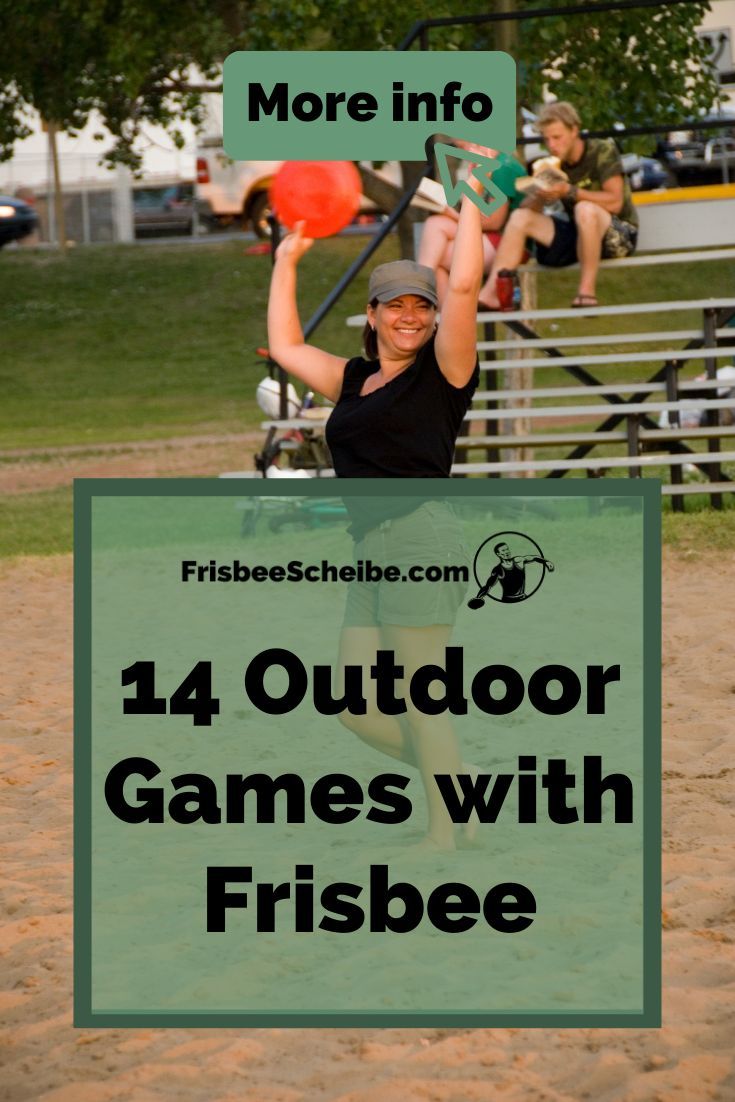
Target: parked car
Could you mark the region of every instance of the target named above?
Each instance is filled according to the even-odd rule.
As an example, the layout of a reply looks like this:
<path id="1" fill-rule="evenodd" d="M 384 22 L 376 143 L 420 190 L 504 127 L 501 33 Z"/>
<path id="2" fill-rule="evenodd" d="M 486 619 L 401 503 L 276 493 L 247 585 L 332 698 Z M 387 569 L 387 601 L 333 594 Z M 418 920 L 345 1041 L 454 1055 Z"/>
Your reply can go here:
<path id="1" fill-rule="evenodd" d="M 673 131 L 668 133 L 665 140 L 660 143 L 657 154 L 676 179 L 678 185 L 701 180 L 713 183 L 725 180 L 735 180 L 735 112 L 723 111 L 717 114 L 711 114 L 703 117 L 703 121 L 711 122 L 722 121 L 722 129 L 703 129 L 695 127 L 689 130 Z"/>
<path id="2" fill-rule="evenodd" d="M 17 198 L 0 195 L 0 248 L 10 242 L 22 239 L 37 229 L 39 220 L 36 212 L 31 205 Z"/>
<path id="3" fill-rule="evenodd" d="M 631 190 L 636 191 L 652 190 L 665 187 L 669 184 L 669 174 L 666 168 L 655 158 L 630 153 L 622 155 L 623 170 L 630 182 Z"/>
<path id="4" fill-rule="evenodd" d="M 180 184 L 166 187 L 156 187 L 134 188 L 133 193 L 133 217 L 136 236 L 150 235 L 166 233 L 189 234 L 193 233 L 195 204 L 193 184 Z"/>

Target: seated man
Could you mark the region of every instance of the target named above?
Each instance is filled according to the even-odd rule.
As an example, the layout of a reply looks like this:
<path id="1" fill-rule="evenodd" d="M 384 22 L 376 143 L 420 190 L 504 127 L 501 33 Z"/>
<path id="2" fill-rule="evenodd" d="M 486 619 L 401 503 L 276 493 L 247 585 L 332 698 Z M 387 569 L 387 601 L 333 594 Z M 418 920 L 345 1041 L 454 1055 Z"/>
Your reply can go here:
<path id="1" fill-rule="evenodd" d="M 454 209 L 447 207 L 443 213 L 430 216 L 423 225 L 417 262 L 433 269 L 436 273 L 438 304 L 441 309 L 446 289 L 459 216 Z M 508 197 L 508 201 L 490 216 L 482 216 L 484 272 L 490 271 L 500 239 L 500 235 L 511 211 L 520 205 L 523 196 L 515 189 L 515 180 L 524 175 L 524 168 L 514 157 L 500 153 L 496 159 L 501 163 L 492 173 L 493 180 Z M 484 296 L 490 289 L 489 281 L 480 291 L 479 304 L 484 307 Z M 462 148 L 473 148 L 467 143 L 455 141 Z"/>
<path id="2" fill-rule="evenodd" d="M 573 105 L 558 101 L 545 107 L 539 115 L 538 125 L 547 149 L 559 159 L 567 180 L 524 200 L 519 209 L 510 215 L 489 278 L 490 291 L 480 296 L 489 308 L 498 309 L 495 281 L 498 270 L 515 268 L 521 261 L 527 237 L 536 242 L 536 256 L 540 264 L 561 268 L 579 260 L 581 268 L 578 293 L 571 305 L 578 307 L 597 306 L 596 281 L 600 259 L 627 256 L 634 252 L 637 238 L 638 219 L 616 147 L 611 140 L 583 139 L 580 135 L 580 119 Z M 544 205 L 561 199 L 566 216 L 542 214 Z"/>

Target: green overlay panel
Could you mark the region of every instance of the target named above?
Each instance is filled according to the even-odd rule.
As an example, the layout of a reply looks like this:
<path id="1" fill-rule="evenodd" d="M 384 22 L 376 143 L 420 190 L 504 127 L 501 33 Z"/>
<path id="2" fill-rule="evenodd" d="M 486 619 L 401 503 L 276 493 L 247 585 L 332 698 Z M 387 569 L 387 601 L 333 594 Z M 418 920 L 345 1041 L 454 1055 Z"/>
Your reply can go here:
<path id="1" fill-rule="evenodd" d="M 298 483 L 232 482 L 91 479 L 76 485 L 76 1020 L 79 1025 L 375 1024 L 654 1025 L 659 1021 L 659 493 L 654 482 L 506 482 L 481 480 Z M 473 802 L 482 823 L 464 825 Z M 442 846 L 425 843 L 428 822 Z"/>
<path id="2" fill-rule="evenodd" d="M 510 152 L 515 148 L 515 61 L 506 53 L 485 51 L 387 52 L 235 52 L 226 59 L 224 67 L 224 146 L 232 159 L 344 160 L 424 159 L 424 145 L 429 135 L 441 133 Z"/>

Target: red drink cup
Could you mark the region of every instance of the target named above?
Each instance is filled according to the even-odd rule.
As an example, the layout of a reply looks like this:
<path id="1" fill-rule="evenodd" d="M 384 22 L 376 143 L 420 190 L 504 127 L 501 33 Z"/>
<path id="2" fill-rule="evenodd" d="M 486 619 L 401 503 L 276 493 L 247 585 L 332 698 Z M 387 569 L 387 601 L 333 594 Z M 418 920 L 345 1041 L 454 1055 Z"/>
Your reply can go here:
<path id="1" fill-rule="evenodd" d="M 514 309 L 514 280 L 512 272 L 505 270 L 501 270 L 498 274 L 496 280 L 496 291 L 501 311 L 506 311 Z"/>

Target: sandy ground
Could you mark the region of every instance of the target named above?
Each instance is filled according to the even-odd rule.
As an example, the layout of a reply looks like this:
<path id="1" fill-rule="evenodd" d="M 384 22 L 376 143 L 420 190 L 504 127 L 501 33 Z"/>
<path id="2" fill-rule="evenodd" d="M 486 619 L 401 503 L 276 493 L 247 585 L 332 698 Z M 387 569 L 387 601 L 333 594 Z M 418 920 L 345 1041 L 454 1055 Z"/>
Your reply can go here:
<path id="1" fill-rule="evenodd" d="M 691 1102 L 735 1099 L 735 881 L 732 711 L 735 700 L 732 638 L 734 554 L 666 558 L 664 565 L 664 1027 L 660 1030 L 150 1030 L 75 1030 L 72 1026 L 72 649 L 71 557 L 17 559 L 0 566 L 2 677 L 0 684 L 0 847 L 3 872 L 0 927 L 0 1100 L 11 1102 L 159 1102 L 178 1098 L 215 1102 L 491 1102 L 566 1102 L 590 1098 L 600 1102 Z M 172 457 L 173 470 L 144 469 L 150 458 L 142 448 L 139 456 L 89 458 L 89 474 L 187 474 Z"/>
<path id="2" fill-rule="evenodd" d="M 176 437 L 161 441 L 124 442 L 90 447 L 76 446 L 45 448 L 7 449 L 0 451 L 0 494 L 14 494 L 52 490 L 69 484 L 71 478 L 160 477 L 213 476 L 225 471 L 254 471 L 254 455 L 263 446 L 264 434 L 261 430 L 246 433 Z"/>

